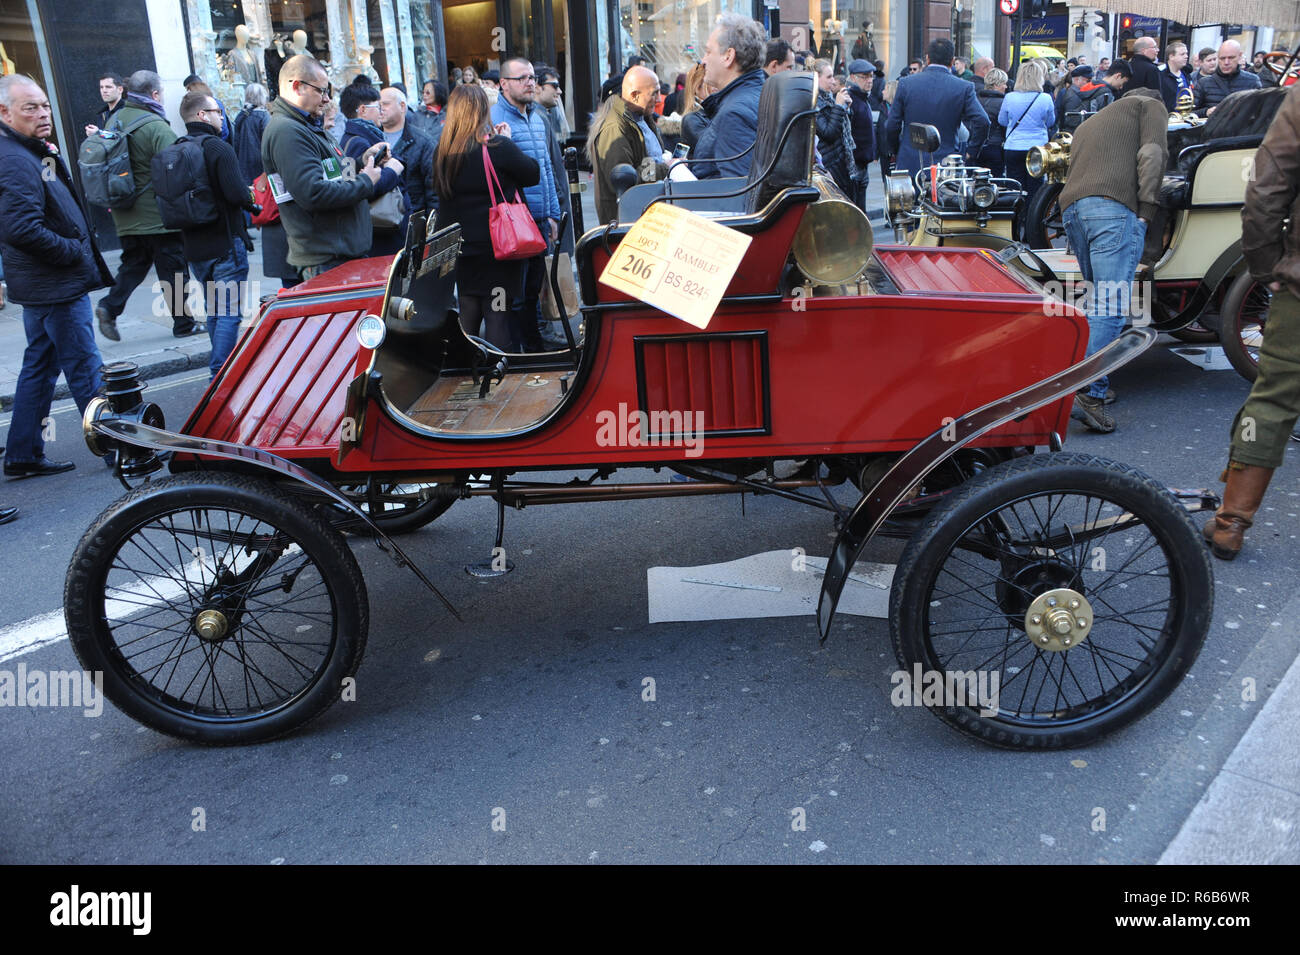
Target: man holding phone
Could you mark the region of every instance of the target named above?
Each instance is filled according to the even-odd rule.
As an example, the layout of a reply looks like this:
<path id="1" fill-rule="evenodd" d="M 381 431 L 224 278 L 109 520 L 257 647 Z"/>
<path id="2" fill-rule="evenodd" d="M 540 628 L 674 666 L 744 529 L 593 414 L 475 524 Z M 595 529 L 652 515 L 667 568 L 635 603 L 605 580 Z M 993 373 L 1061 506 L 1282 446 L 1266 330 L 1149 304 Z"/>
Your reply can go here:
<path id="1" fill-rule="evenodd" d="M 321 115 L 332 94 L 326 72 L 318 60 L 304 53 L 285 61 L 279 75 L 279 95 L 269 108 L 271 115 L 262 140 L 262 160 L 277 200 L 288 243 L 288 260 L 307 280 L 350 260 L 366 256 L 373 240 L 368 201 L 396 186 L 401 176 L 394 160 L 381 168 L 375 163 L 385 141 L 366 149 L 354 175 L 348 175 L 342 151 L 321 125 Z"/>
<path id="2" fill-rule="evenodd" d="M 621 97 L 607 100 L 603 117 L 598 124 L 594 124 L 588 140 L 588 152 L 594 163 L 595 203 L 599 220 L 604 223 L 617 219 L 618 195 L 611 181 L 611 171 L 617 165 L 625 163 L 636 169 L 641 182 L 657 181 L 667 173 L 665 157 L 658 149 L 658 140 L 642 130 L 647 110 L 652 110 L 659 93 L 659 80 L 653 71 L 643 66 L 631 67 L 624 76 Z M 652 153 L 649 143 L 654 144 Z"/>

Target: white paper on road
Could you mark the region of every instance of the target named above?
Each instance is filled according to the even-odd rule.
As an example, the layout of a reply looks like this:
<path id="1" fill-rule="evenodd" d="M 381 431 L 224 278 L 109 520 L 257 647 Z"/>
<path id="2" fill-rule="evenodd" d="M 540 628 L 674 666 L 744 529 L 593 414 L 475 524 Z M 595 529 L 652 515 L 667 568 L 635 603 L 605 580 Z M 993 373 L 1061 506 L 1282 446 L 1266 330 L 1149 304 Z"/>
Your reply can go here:
<path id="1" fill-rule="evenodd" d="M 1231 363 L 1227 358 L 1221 345 L 1196 345 L 1192 346 L 1177 347 L 1170 350 L 1203 370 L 1227 370 L 1232 369 Z"/>
<path id="2" fill-rule="evenodd" d="M 801 556 L 791 549 L 766 552 L 723 563 L 688 567 L 652 567 L 647 570 L 649 623 L 814 615 L 826 565 L 826 557 Z M 861 616 L 888 618 L 889 592 L 895 565 L 861 561 L 854 566 L 838 607 L 838 612 Z"/>

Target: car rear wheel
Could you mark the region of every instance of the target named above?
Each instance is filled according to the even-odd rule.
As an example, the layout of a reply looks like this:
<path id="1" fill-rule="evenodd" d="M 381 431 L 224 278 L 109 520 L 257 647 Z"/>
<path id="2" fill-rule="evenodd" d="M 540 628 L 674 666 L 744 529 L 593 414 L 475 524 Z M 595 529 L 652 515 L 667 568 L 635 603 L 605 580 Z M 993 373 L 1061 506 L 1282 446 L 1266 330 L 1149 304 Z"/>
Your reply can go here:
<path id="1" fill-rule="evenodd" d="M 85 670 L 103 673 L 103 694 L 128 715 L 161 732 L 205 744 L 239 744 L 274 738 L 299 727 L 332 705 L 360 664 L 368 626 L 368 600 L 359 567 L 340 535 L 319 515 L 268 481 L 226 473 L 192 472 L 145 485 L 112 506 L 94 522 L 77 547 L 65 584 L 65 616 L 73 649 Z"/>
<path id="2" fill-rule="evenodd" d="M 1207 633 L 1213 607 L 1212 572 L 1205 547 L 1188 514 L 1167 490 L 1131 467 L 1076 453 L 1027 456 L 992 468 L 967 483 L 929 515 L 905 551 L 894 576 L 890 616 L 895 651 L 905 674 L 920 672 L 949 686 L 968 686 L 973 678 L 993 693 L 984 700 L 953 696 L 924 701 L 943 722 L 995 746 L 1020 749 L 1072 747 L 1089 743 L 1140 718 L 1169 695 L 1192 665 Z"/>
<path id="3" fill-rule="evenodd" d="M 1259 349 L 1262 345 L 1266 322 L 1272 299 L 1272 292 L 1244 270 L 1233 282 L 1225 296 L 1220 315 L 1221 337 L 1224 353 L 1236 371 L 1252 383 L 1258 376 Z"/>

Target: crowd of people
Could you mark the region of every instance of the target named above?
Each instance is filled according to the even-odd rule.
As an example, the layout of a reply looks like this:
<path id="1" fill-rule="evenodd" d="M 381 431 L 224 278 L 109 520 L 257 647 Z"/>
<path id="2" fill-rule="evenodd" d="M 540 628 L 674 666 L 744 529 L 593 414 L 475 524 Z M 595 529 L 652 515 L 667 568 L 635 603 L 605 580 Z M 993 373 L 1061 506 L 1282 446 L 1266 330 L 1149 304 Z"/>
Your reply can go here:
<path id="1" fill-rule="evenodd" d="M 131 195 L 109 206 L 123 250 L 118 274 L 111 276 L 97 248 L 82 197 L 51 141 L 51 110 L 44 91 L 29 77 L 0 78 L 0 249 L 12 299 L 23 306 L 28 345 L 17 387 L 3 473 L 15 477 L 60 473 L 74 464 L 46 458 L 40 430 L 61 371 L 82 411 L 96 392 L 101 361 L 93 332 L 120 341 L 116 320 L 151 266 L 165 289 L 175 337 L 208 332 L 214 376 L 237 341 L 254 224 L 260 228 L 264 274 L 293 286 L 350 261 L 397 251 L 413 215 L 435 216 L 438 227 L 459 223 L 464 237 L 457 278 L 462 328 L 504 352 L 546 350 L 539 305 L 547 254 L 572 245 L 570 191 L 560 152 L 568 135 L 557 70 L 516 56 L 481 74 L 471 66 L 453 69 L 449 86 L 430 79 L 412 103 L 400 82 L 379 89 L 364 73 L 335 94 L 324 66 L 307 53 L 284 60 L 273 91 L 251 82 L 235 119 L 197 75 L 189 77 L 179 110 L 186 132 L 179 137 L 166 119 L 161 78 L 147 70 L 99 79 L 103 107 L 84 130 L 110 165 L 118 139 L 122 176 L 130 175 Z M 673 176 L 703 179 L 749 175 L 764 82 L 785 70 L 809 70 L 816 88 L 816 158 L 845 196 L 865 210 L 871 164 L 916 173 L 924 161 L 904 133 L 911 122 L 933 125 L 940 135 L 933 161 L 955 153 L 1019 182 L 1030 197 L 1040 182 L 1026 172 L 1026 154 L 1061 130 L 1074 133 L 1072 172 L 1059 204 L 1085 280 L 1119 290 L 1132 281 L 1165 166 L 1167 114 L 1175 108 L 1210 116 L 1228 95 L 1273 79 L 1260 54 L 1245 68 L 1240 45 L 1231 40 L 1191 57 L 1185 43 L 1170 43 L 1161 62 L 1155 40 L 1140 37 L 1127 60 L 1024 61 L 1012 76 L 989 58 L 963 59 L 946 38 L 935 39 L 891 81 L 881 60 L 817 58 L 767 34 L 755 20 L 729 11 L 718 17 L 699 62 L 668 85 L 639 58 L 605 83 L 587 138 L 598 218 L 606 222 L 619 217 L 614 167 L 629 164 L 642 182 Z M 517 198 L 525 204 L 547 251 L 522 259 L 498 259 L 488 225 L 493 204 Z M 1122 295 L 1090 301 L 1090 355 L 1118 337 L 1128 306 Z M 1075 396 L 1075 416 L 1093 431 L 1113 431 L 1108 382 L 1103 378 Z M 184 288 L 190 275 L 202 285 L 242 289 L 206 302 L 206 328 L 189 312 Z M 91 307 L 90 292 L 110 290 Z"/>

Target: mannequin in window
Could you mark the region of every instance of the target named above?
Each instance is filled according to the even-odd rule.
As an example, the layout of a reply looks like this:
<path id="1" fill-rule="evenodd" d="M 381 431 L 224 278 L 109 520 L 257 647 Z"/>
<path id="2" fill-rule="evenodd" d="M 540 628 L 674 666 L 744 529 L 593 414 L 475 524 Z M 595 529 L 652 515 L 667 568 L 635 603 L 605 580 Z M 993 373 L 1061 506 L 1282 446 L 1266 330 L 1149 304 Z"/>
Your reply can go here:
<path id="1" fill-rule="evenodd" d="M 236 45 L 225 55 L 227 67 L 233 75 L 241 77 L 245 83 L 262 83 L 262 72 L 258 62 L 248 47 L 250 36 L 249 28 L 243 24 L 238 24 L 235 28 L 235 39 Z"/>
<path id="2" fill-rule="evenodd" d="M 280 68 L 286 59 L 285 38 L 283 34 L 277 33 L 273 36 L 271 44 L 264 54 L 264 58 L 267 81 L 266 85 L 271 96 L 276 97 L 278 90 Z"/>

